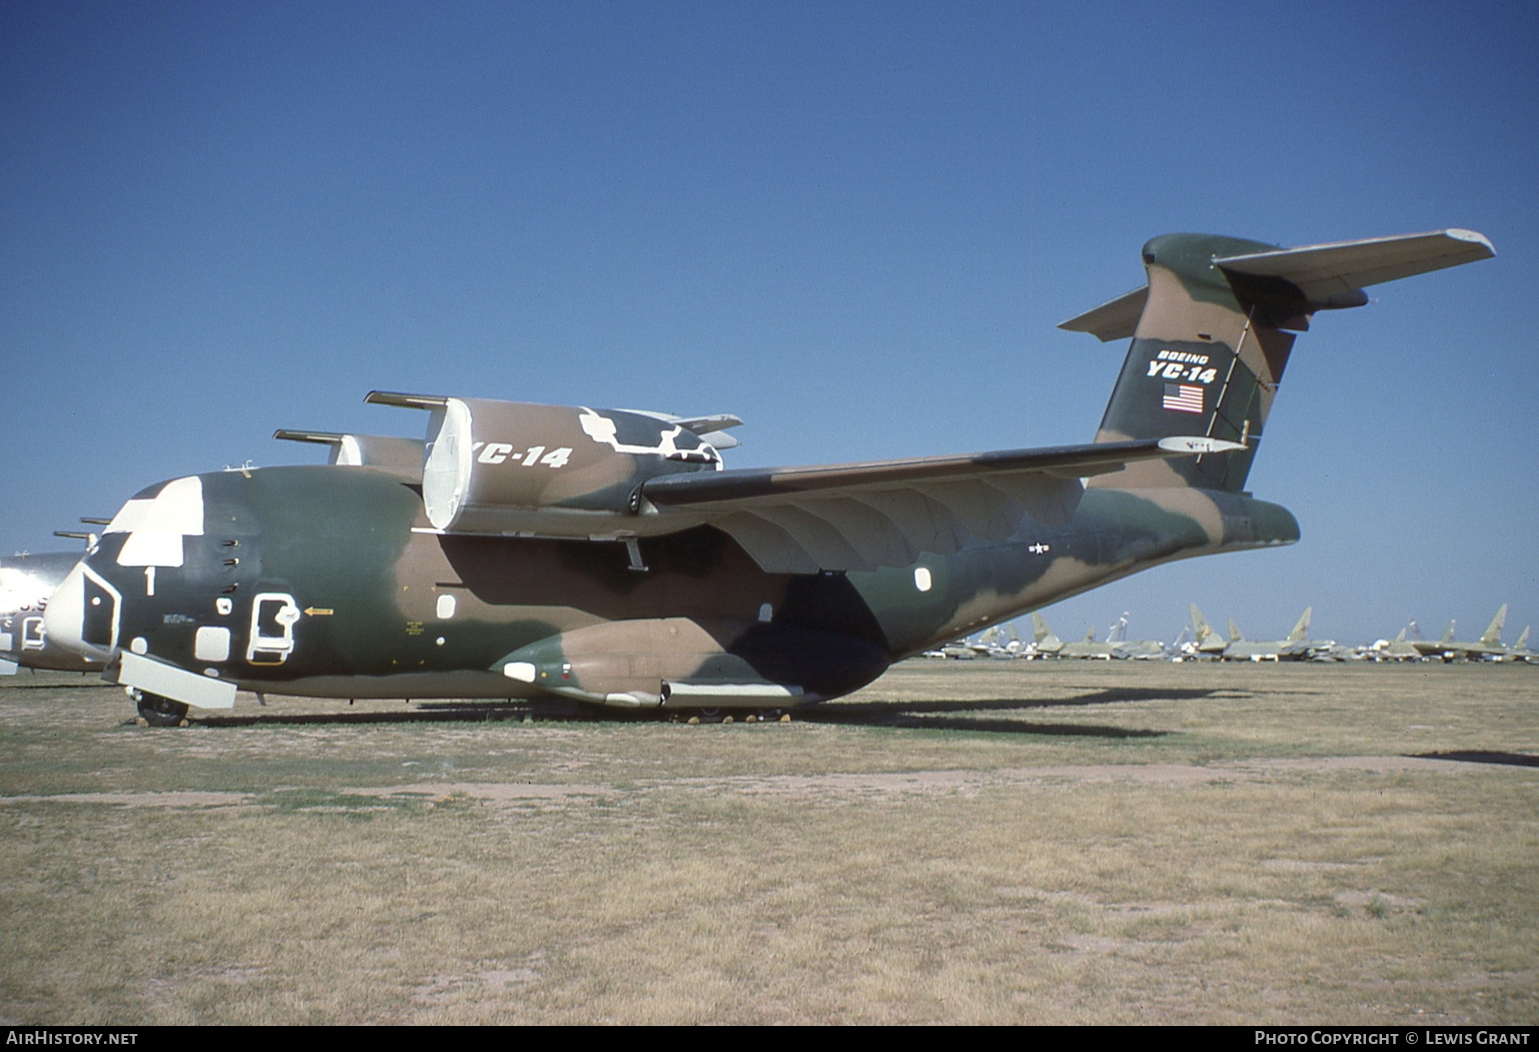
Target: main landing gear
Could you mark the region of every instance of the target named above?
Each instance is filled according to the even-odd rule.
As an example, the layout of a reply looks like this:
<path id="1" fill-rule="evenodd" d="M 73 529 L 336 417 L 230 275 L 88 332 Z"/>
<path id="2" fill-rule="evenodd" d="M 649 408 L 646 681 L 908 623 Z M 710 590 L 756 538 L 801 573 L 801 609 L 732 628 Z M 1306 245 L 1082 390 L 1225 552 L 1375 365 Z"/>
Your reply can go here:
<path id="1" fill-rule="evenodd" d="M 787 723 L 791 722 L 791 713 L 781 709 L 746 709 L 698 708 L 673 710 L 669 715 L 669 719 L 674 722 L 683 722 L 693 725 L 705 723 L 731 724 L 739 720 L 751 724 L 761 722 L 776 722 Z"/>

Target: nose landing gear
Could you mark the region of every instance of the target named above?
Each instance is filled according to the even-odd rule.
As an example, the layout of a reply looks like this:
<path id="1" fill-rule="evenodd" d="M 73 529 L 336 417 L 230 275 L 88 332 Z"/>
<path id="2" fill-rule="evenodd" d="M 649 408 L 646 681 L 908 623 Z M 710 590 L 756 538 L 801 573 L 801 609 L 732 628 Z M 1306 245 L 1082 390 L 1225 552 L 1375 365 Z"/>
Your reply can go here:
<path id="1" fill-rule="evenodd" d="M 146 692 L 133 690 L 129 692 L 135 701 L 139 717 L 147 726 L 168 727 L 185 725 L 189 706 L 164 696 Z"/>

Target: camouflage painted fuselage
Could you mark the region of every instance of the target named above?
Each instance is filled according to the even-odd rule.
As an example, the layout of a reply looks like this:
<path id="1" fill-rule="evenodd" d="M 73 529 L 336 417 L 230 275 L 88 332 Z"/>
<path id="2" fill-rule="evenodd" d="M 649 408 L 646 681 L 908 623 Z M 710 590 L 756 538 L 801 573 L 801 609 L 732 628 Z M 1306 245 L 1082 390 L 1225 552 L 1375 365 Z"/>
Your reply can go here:
<path id="1" fill-rule="evenodd" d="M 130 533 L 107 533 L 89 559 L 83 640 L 107 653 L 128 648 L 257 691 L 341 697 L 520 697 L 548 690 L 612 704 L 791 704 L 842 695 L 876 678 L 889 663 L 975 629 L 1161 562 L 1215 551 L 1291 543 L 1299 533 L 1285 508 L 1233 494 L 1187 489 L 1086 491 L 1069 521 L 1054 525 L 1025 519 L 1010 541 L 969 546 L 951 556 L 925 556 L 909 567 L 850 573 L 766 574 L 728 535 L 708 526 L 639 541 L 646 569 L 633 569 L 623 543 L 441 534 L 427 524 L 417 486 L 374 468 L 316 466 L 221 472 L 200 476 L 204 532 L 182 536 L 182 565 L 147 568 L 118 563 Z M 526 682 L 503 671 L 510 662 L 533 666 Z M 152 500 L 162 487 L 152 487 L 135 499 Z"/>

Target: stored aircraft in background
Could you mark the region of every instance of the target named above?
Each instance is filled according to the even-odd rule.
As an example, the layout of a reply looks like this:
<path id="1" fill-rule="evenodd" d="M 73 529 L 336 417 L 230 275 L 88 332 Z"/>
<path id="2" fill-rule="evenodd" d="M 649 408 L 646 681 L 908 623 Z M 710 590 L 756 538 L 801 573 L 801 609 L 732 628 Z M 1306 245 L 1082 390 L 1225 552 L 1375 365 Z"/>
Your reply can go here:
<path id="1" fill-rule="evenodd" d="M 1165 646 L 1157 641 L 1130 641 L 1125 638 L 1128 619 L 1126 612 L 1109 630 L 1107 641 L 1096 642 L 1094 628 L 1089 629 L 1081 641 L 1064 643 L 1056 637 L 1040 614 L 1034 612 L 1032 618 L 1036 637 L 1035 644 L 1040 655 L 1071 659 L 1144 660 L 1164 657 Z"/>
<path id="2" fill-rule="evenodd" d="M 20 667 L 60 671 L 101 671 L 105 658 L 88 656 L 76 649 L 51 641 L 46 630 L 45 611 L 48 600 L 81 558 L 83 552 L 77 551 L 20 554 L 0 559 L 0 675 L 14 675 Z"/>
<path id="3" fill-rule="evenodd" d="M 1226 660 L 1276 661 L 1281 660 L 1303 660 L 1315 655 L 1331 651 L 1335 646 L 1335 640 L 1308 640 L 1308 629 L 1313 607 L 1307 607 L 1284 640 L 1258 641 L 1246 640 L 1231 618 L 1229 622 L 1229 638 L 1221 656 Z"/>
<path id="4" fill-rule="evenodd" d="M 1065 659 L 1095 659 L 1110 660 L 1114 655 L 1114 644 L 1109 642 L 1099 643 L 1094 640 L 1095 631 L 1092 626 L 1081 640 L 1062 643 L 1055 656 Z"/>
<path id="5" fill-rule="evenodd" d="M 1033 611 L 1031 617 L 1033 628 L 1033 640 L 1030 646 L 1030 656 L 1037 658 L 1057 657 L 1064 645 L 1063 641 L 1053 633 L 1040 613 Z"/>
<path id="6" fill-rule="evenodd" d="M 1186 655 L 1226 660 L 1273 661 L 1282 660 L 1303 660 L 1319 654 L 1332 653 L 1336 645 L 1333 640 L 1308 640 L 1307 635 L 1313 607 L 1307 607 L 1285 639 L 1273 641 L 1246 640 L 1231 618 L 1228 622 L 1228 638 L 1220 637 L 1211 627 L 1194 604 L 1189 604 L 1193 639 L 1185 648 Z"/>
<path id="7" fill-rule="evenodd" d="M 1150 660 L 1161 659 L 1166 656 L 1166 647 L 1162 642 L 1153 640 L 1127 640 L 1126 635 L 1128 615 L 1125 611 L 1108 634 L 1108 642 L 1112 643 L 1116 648 L 1113 656 L 1118 659 L 1137 660 Z"/>
<path id="8" fill-rule="evenodd" d="M 1367 656 L 1378 661 L 1407 661 L 1422 660 L 1422 655 L 1411 640 L 1407 639 L 1408 628 L 1402 628 L 1395 638 L 1391 640 L 1381 639 L 1369 647 Z"/>
<path id="9" fill-rule="evenodd" d="M 1515 642 L 1500 659 L 1506 661 L 1515 661 L 1531 663 L 1539 662 L 1539 653 L 1528 648 L 1526 644 L 1529 636 L 1531 626 L 1526 626 Z"/>
<path id="10" fill-rule="evenodd" d="M 1476 642 L 1461 642 L 1453 639 L 1456 623 L 1451 620 L 1442 637 L 1436 642 L 1413 640 L 1412 645 L 1424 656 L 1439 658 L 1446 662 L 1461 658 L 1473 660 L 1500 660 L 1507 652 L 1500 639 L 1508 607 L 1502 604 L 1484 632 Z"/>
<path id="11" fill-rule="evenodd" d="M 1213 630 L 1194 603 L 1189 603 L 1190 627 L 1192 639 L 1181 648 L 1182 653 L 1188 657 L 1218 659 L 1227 647 L 1228 641 Z"/>
<path id="12" fill-rule="evenodd" d="M 1299 527 L 1286 508 L 1250 497 L 1244 485 L 1295 338 L 1316 312 L 1366 305 L 1365 286 L 1492 256 L 1482 235 L 1456 230 L 1289 249 L 1213 235 L 1165 235 L 1143 246 L 1147 284 L 1063 324 L 1106 340 L 1133 338 L 1094 442 L 1083 445 L 783 469 L 725 469 L 720 453 L 737 418 L 534 405 L 441 395 L 371 394 L 368 401 L 428 412 L 422 473 L 361 463 L 221 471 L 156 483 L 129 500 L 47 606 L 49 634 L 106 663 L 105 677 L 132 687 L 145 720 L 174 723 L 192 706 L 229 709 L 238 690 L 332 697 L 564 697 L 623 708 L 784 707 L 840 696 L 871 682 L 894 661 L 1120 577 L 1175 559 L 1296 542 Z"/>

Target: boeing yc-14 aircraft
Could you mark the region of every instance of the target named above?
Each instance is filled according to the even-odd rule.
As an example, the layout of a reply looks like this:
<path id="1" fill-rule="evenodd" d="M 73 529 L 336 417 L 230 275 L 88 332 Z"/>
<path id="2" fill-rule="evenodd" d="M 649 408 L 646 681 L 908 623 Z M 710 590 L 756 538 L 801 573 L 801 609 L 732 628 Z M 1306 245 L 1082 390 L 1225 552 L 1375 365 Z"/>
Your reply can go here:
<path id="1" fill-rule="evenodd" d="M 553 695 L 624 709 L 783 708 L 841 696 L 874 680 L 894 661 L 1132 573 L 1176 559 L 1295 543 L 1299 526 L 1285 507 L 1252 497 L 1244 487 L 1295 339 L 1317 312 L 1365 306 L 1365 287 L 1493 256 L 1488 240 L 1467 230 L 1447 231 L 1292 248 L 1211 235 L 1167 234 L 1142 247 L 1147 283 L 1061 326 L 1131 345 L 1093 442 L 1079 445 L 778 469 L 727 469 L 721 456 L 737 418 L 529 404 L 438 394 L 371 393 L 368 401 L 427 413 L 422 460 L 398 443 L 372 465 L 363 445 L 328 432 L 290 432 L 334 446 L 333 464 L 222 471 L 159 482 L 131 498 L 57 590 L 46 610 L 48 636 L 104 663 L 104 676 L 130 688 L 146 721 L 178 723 L 190 708 L 230 709 L 239 690 L 331 697 L 518 698 Z"/>

